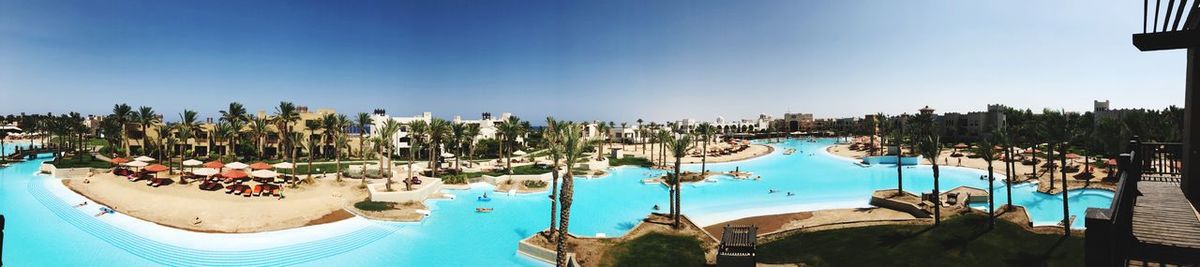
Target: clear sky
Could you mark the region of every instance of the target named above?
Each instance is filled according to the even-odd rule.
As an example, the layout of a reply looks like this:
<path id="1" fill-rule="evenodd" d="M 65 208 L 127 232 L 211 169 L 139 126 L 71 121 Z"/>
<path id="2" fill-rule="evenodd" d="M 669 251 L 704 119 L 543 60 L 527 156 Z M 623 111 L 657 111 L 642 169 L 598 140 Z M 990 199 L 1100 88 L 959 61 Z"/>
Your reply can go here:
<path id="1" fill-rule="evenodd" d="M 46 1 L 0 0 L 0 114 L 57 112 L 107 113 L 114 103 L 152 106 L 173 121 L 185 107 L 213 117 L 231 101 L 246 103 L 251 112 L 270 109 L 283 99 L 314 108 L 329 107 L 350 114 L 384 108 L 396 116 L 430 111 L 440 117 L 508 112 L 539 122 L 546 115 L 575 120 L 595 119 L 619 121 L 681 119 L 746 118 L 765 113 L 777 116 L 788 111 L 814 113 L 818 118 L 911 112 L 927 104 L 941 111 L 982 111 L 989 102 L 1036 109 L 1090 110 L 1093 99 L 1111 99 L 1115 108 L 1182 105 L 1185 60 L 1183 51 L 1140 53 L 1132 46 L 1130 34 L 1141 31 L 1141 1 L 889 1 L 867 0 L 807 1 L 414 1 Z"/>

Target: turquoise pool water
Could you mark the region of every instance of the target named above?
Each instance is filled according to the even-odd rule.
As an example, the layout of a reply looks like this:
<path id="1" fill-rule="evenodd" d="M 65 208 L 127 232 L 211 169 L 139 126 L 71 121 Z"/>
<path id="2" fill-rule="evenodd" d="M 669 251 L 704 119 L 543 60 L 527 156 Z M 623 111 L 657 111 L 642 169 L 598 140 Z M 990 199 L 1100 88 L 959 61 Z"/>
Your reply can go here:
<path id="1" fill-rule="evenodd" d="M 91 210 L 76 209 L 54 195 L 61 191 L 50 178 L 33 174 L 39 165 L 31 161 L 0 170 L 0 209 L 8 218 L 3 257 L 6 266 L 50 266 L 89 265 L 149 266 L 160 265 L 187 266 L 203 265 L 404 266 L 538 266 L 544 264 L 515 253 L 517 241 L 548 226 L 549 204 L 544 193 L 509 196 L 495 193 L 491 202 L 477 202 L 474 197 L 494 189 L 488 185 L 475 185 L 469 190 L 450 190 L 458 199 L 428 202 L 434 214 L 421 223 L 398 223 L 355 220 L 330 224 L 344 231 L 303 242 L 287 240 L 325 230 L 302 228 L 263 235 L 287 237 L 254 249 L 214 249 L 165 238 L 143 238 L 147 231 L 160 231 L 156 226 L 143 223 L 133 229 L 116 217 L 102 220 L 92 217 Z M 798 149 L 794 155 L 773 154 L 752 160 L 734 163 L 708 164 L 709 169 L 723 171 L 738 168 L 763 177 L 757 181 L 718 178 L 714 183 L 704 182 L 684 186 L 683 212 L 700 223 L 712 223 L 747 216 L 831 208 L 865 207 L 872 190 L 895 188 L 895 168 L 888 166 L 862 167 L 847 160 L 825 154 L 822 149 L 833 141 L 823 140 L 815 143 L 795 140 L 775 146 Z M 667 190 L 659 185 L 644 185 L 639 181 L 658 172 L 643 168 L 623 167 L 613 169 L 610 175 L 594 179 L 577 179 L 571 229 L 574 234 L 588 236 L 603 233 L 610 237 L 624 234 L 649 212 L 654 205 L 667 206 Z M 1062 218 L 1061 196 L 1036 193 L 1032 185 L 1014 186 L 1014 204 L 1027 207 L 1036 224 L 1055 224 Z M 1112 197 L 1112 192 L 1100 190 L 1076 190 L 1070 192 L 1071 212 L 1081 218 L 1086 207 L 1107 207 Z M 944 191 L 962 185 L 986 188 L 987 182 L 979 179 L 980 171 L 957 168 L 942 168 L 941 185 Z M 921 166 L 905 168 L 905 189 L 910 192 L 927 191 L 932 188 L 930 167 Z M 215 235 L 204 243 L 246 243 L 255 238 L 241 235 Z M 996 182 L 997 201 L 1003 202 L 1004 186 Z M 494 207 L 491 214 L 476 214 L 474 207 Z M 698 170 L 700 165 L 684 165 L 685 169 Z M 1077 219 L 1073 227 L 1082 227 L 1082 219 Z M 767 194 L 773 188 L 782 193 Z"/>

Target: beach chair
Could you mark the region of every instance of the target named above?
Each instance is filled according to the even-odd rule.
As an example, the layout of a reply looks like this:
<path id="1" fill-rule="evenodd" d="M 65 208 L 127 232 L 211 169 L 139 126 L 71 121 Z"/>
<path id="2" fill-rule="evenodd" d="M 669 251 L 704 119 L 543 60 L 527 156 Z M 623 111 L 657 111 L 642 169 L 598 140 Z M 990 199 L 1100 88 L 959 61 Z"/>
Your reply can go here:
<path id="1" fill-rule="evenodd" d="M 254 188 L 252 196 L 260 196 L 263 191 L 263 185 L 259 184 L 261 185 L 255 185 Z"/>
<path id="2" fill-rule="evenodd" d="M 225 187 L 227 189 L 225 193 L 227 194 L 231 194 L 237 190 L 238 189 L 237 185 L 229 185 Z"/>
<path id="3" fill-rule="evenodd" d="M 948 206 L 953 206 L 957 205 L 959 193 L 947 193 L 947 200 L 945 204 Z"/>
<path id="4" fill-rule="evenodd" d="M 251 197 L 253 194 L 253 189 L 248 185 L 243 185 L 243 192 L 242 196 L 245 197 Z"/>

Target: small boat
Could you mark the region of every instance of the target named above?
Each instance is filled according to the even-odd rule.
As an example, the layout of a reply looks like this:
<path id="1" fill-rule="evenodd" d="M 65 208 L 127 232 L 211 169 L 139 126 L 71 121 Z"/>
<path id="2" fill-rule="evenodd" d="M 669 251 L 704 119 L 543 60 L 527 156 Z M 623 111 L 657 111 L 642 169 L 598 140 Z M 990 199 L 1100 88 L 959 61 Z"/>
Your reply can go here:
<path id="1" fill-rule="evenodd" d="M 486 202 L 490 202 L 491 200 L 491 198 L 486 196 L 479 196 L 481 197 L 477 197 L 477 201 Z"/>
<path id="2" fill-rule="evenodd" d="M 797 149 L 789 148 L 782 153 L 785 155 L 792 155 L 796 150 Z"/>
<path id="3" fill-rule="evenodd" d="M 493 211 L 493 208 L 490 208 L 478 207 L 475 209 L 477 213 L 489 213 Z"/>

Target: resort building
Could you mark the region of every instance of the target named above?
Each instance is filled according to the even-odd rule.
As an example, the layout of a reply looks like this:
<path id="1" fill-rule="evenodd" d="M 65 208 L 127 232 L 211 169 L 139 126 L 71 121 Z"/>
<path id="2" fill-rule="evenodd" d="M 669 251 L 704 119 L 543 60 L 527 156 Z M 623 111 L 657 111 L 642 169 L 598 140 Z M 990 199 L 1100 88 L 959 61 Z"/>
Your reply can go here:
<path id="1" fill-rule="evenodd" d="M 642 132 L 639 126 L 635 124 L 628 124 L 622 127 L 622 125 L 618 125 L 611 127 L 609 136 L 610 135 L 613 142 L 629 143 L 633 143 L 640 142 L 642 136 Z"/>
<path id="2" fill-rule="evenodd" d="M 756 131 L 762 129 L 766 129 L 770 127 L 771 117 L 765 114 L 759 114 L 758 118 L 752 119 L 731 120 L 726 120 L 722 117 L 717 117 L 716 122 L 712 124 L 718 129 L 718 132 L 725 133 L 745 132 Z"/>
<path id="3" fill-rule="evenodd" d="M 1094 118 L 1093 123 L 1098 123 L 1103 120 L 1108 119 L 1118 120 L 1122 118 L 1126 115 L 1132 112 L 1144 112 L 1144 109 L 1111 109 L 1109 100 L 1100 101 L 1095 99 L 1093 113 Z"/>
<path id="4" fill-rule="evenodd" d="M 386 110 L 382 109 L 375 109 L 372 115 L 372 121 L 374 126 L 369 130 L 369 135 L 378 135 L 382 133 L 378 132 L 383 128 L 384 123 L 390 120 L 400 124 L 400 129 L 393 137 L 392 143 L 397 148 L 408 148 L 410 141 L 410 131 L 407 125 L 408 124 L 415 121 L 423 121 L 428 123 L 432 120 L 432 116 L 431 112 L 424 112 L 417 116 L 411 116 L 407 117 L 399 116 L 394 117 L 387 115 Z M 398 151 L 395 153 L 402 153 Z"/>
<path id="5" fill-rule="evenodd" d="M 479 125 L 479 135 L 475 136 L 473 140 L 492 139 L 497 138 L 499 131 L 498 125 L 507 120 L 511 117 L 511 114 L 506 112 L 501 114 L 499 117 L 493 117 L 491 112 L 483 112 L 479 120 L 463 120 L 460 116 L 456 115 L 451 122 L 456 123 L 471 124 L 475 124 Z"/>
<path id="6" fill-rule="evenodd" d="M 813 114 L 809 113 L 785 113 L 782 120 L 785 130 L 790 132 L 803 131 L 808 131 L 813 129 L 814 123 L 814 119 Z"/>
<path id="7" fill-rule="evenodd" d="M 836 133 L 851 133 L 862 126 L 863 119 L 852 117 L 847 118 L 835 118 L 815 119 L 813 125 L 813 131 Z"/>
<path id="8" fill-rule="evenodd" d="M 947 141 L 956 142 L 972 142 L 991 135 L 993 131 L 1000 130 L 1005 124 L 1006 119 L 1004 114 L 1005 106 L 996 104 L 998 105 L 988 105 L 986 111 L 981 111 L 964 113 L 950 112 L 937 117 L 937 121 L 943 125 L 943 136 Z"/>

